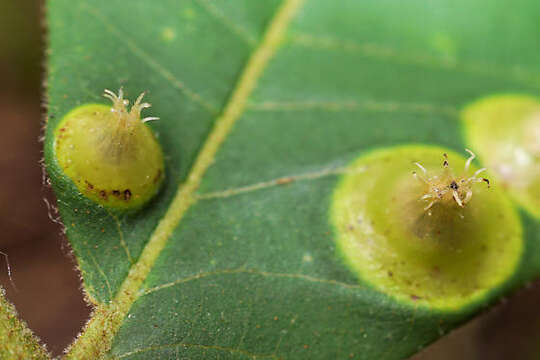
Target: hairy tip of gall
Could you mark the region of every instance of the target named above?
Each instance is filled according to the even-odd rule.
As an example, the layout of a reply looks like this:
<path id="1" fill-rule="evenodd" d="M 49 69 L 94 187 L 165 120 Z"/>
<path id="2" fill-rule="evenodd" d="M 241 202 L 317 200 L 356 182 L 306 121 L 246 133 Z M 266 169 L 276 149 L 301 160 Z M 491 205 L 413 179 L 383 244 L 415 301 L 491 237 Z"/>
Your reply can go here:
<path id="1" fill-rule="evenodd" d="M 414 163 L 420 170 L 421 174 L 414 170 L 412 175 L 424 185 L 424 193 L 419 199 L 426 202 L 424 209 L 430 216 L 432 207 L 438 203 L 445 204 L 449 204 L 453 203 L 462 208 L 466 206 L 472 198 L 474 185 L 480 182 L 485 182 L 489 188 L 490 184 L 489 179 L 478 176 L 487 169 L 482 167 L 471 175 L 468 174 L 470 166 L 476 156 L 470 149 L 464 149 L 470 156 L 466 161 L 464 166 L 463 173 L 459 175 L 455 175 L 449 163 L 447 153 L 443 154 L 442 173 L 430 175 L 426 168 L 418 162 Z"/>

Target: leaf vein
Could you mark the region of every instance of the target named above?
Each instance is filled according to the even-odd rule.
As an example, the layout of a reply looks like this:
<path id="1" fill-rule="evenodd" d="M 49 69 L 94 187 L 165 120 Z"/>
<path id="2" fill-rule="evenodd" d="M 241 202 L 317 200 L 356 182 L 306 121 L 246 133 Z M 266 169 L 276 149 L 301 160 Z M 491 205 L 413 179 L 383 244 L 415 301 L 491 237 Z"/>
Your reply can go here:
<path id="1" fill-rule="evenodd" d="M 88 254 L 94 264 L 94 265 L 100 274 L 104 279 L 108 290 L 109 296 L 111 299 L 113 296 L 112 289 L 108 278 L 107 276 L 99 264 L 96 259 L 90 251 L 87 251 Z"/>
<path id="2" fill-rule="evenodd" d="M 119 241 L 126 254 L 127 258 L 131 265 L 134 262 L 129 249 L 125 240 L 122 228 L 121 229 L 121 224 L 117 216 L 112 213 L 108 210 L 106 210 L 110 217 L 114 220 L 117 230 L 119 237 Z"/>
<path id="3" fill-rule="evenodd" d="M 243 274 L 271 278 L 287 278 L 300 280 L 308 282 L 325 284 L 350 289 L 365 289 L 366 287 L 360 284 L 352 284 L 343 282 L 336 280 L 319 278 L 308 275 L 295 273 L 282 273 L 262 271 L 255 269 L 246 268 L 240 267 L 242 268 L 226 269 L 210 272 L 201 273 L 183 278 L 147 289 L 140 296 L 146 295 L 174 286 L 214 276 L 231 275 Z"/>
<path id="4" fill-rule="evenodd" d="M 256 45 L 256 36 L 252 34 L 244 28 L 237 24 L 229 18 L 213 3 L 206 0 L 194 0 L 198 3 L 205 9 L 207 13 L 222 23 L 226 27 L 228 28 L 244 42 L 252 47 Z"/>
<path id="5" fill-rule="evenodd" d="M 540 88 L 540 73 L 518 66 L 511 67 L 498 65 L 494 63 L 472 62 L 465 62 L 450 58 L 442 58 L 427 54 L 413 53 L 407 53 L 403 52 L 384 44 L 366 43 L 360 43 L 349 40 L 341 40 L 328 35 L 319 36 L 315 36 L 305 33 L 297 32 L 288 38 L 289 43 L 307 48 L 355 53 L 368 57 L 401 63 L 420 65 L 452 71 L 456 71 L 476 75 L 494 78 L 513 80 L 525 85 Z"/>
<path id="6" fill-rule="evenodd" d="M 407 112 L 429 114 L 438 114 L 452 116 L 456 116 L 460 111 L 454 106 L 449 106 L 424 103 L 413 103 L 389 101 L 375 101 L 371 100 L 361 101 L 313 101 L 309 100 L 307 101 L 267 101 L 256 103 L 249 103 L 247 109 L 254 111 L 300 111 L 321 110 L 333 112 L 365 110 L 375 112 Z"/>
<path id="7" fill-rule="evenodd" d="M 161 64 L 155 60 L 146 52 L 140 47 L 133 40 L 123 33 L 103 16 L 100 12 L 92 8 L 86 3 L 82 3 L 81 5 L 84 10 L 102 23 L 107 31 L 118 39 L 137 57 L 143 61 L 152 69 L 170 83 L 173 87 L 177 89 L 189 99 L 203 108 L 208 112 L 215 115 L 218 111 L 216 107 L 194 91 L 188 87 L 171 72 Z"/>
<path id="8" fill-rule="evenodd" d="M 215 345 L 208 345 L 187 343 L 179 342 L 181 343 L 168 344 L 152 346 L 138 349 L 119 355 L 114 357 L 114 359 L 121 359 L 133 355 L 151 351 L 158 350 L 183 347 L 188 348 L 198 348 L 206 350 L 216 350 L 226 352 L 233 354 L 243 355 L 249 358 L 254 359 L 260 359 L 269 358 L 274 359 L 277 357 L 273 354 L 259 354 L 253 353 L 243 350 L 235 349 L 233 348 Z"/>
<path id="9" fill-rule="evenodd" d="M 327 168 L 319 171 L 296 175 L 280 177 L 275 179 L 241 187 L 228 189 L 221 191 L 206 193 L 195 196 L 200 200 L 205 200 L 219 198 L 225 198 L 237 195 L 277 186 L 289 184 L 296 181 L 304 181 L 313 180 L 329 176 L 348 173 L 360 173 L 365 171 L 365 168 L 334 167 L 332 168 Z"/>

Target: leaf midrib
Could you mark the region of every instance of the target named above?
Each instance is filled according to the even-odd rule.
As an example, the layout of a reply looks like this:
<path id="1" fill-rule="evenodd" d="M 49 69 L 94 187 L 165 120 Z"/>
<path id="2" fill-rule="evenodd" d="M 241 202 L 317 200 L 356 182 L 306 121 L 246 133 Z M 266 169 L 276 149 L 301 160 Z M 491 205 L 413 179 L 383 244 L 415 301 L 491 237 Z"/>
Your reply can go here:
<path id="1" fill-rule="evenodd" d="M 274 56 L 284 37 L 287 27 L 305 0 L 284 0 L 267 27 L 266 32 L 246 64 L 226 105 L 221 116 L 216 119 L 212 130 L 204 142 L 185 181 L 179 188 L 165 215 L 160 221 L 143 250 L 138 260 L 131 268 L 113 301 L 109 304 L 98 305 L 94 313 L 83 331 L 70 348 L 66 358 L 80 359 L 101 357 L 110 349 L 114 337 L 121 325 L 124 318 L 134 302 L 141 294 L 139 290 L 160 254 L 164 248 L 176 227 L 187 211 L 197 200 L 195 192 L 199 186 L 206 171 L 213 162 L 215 155 L 225 140 L 237 119 L 243 114 L 248 99 L 270 59 Z"/>

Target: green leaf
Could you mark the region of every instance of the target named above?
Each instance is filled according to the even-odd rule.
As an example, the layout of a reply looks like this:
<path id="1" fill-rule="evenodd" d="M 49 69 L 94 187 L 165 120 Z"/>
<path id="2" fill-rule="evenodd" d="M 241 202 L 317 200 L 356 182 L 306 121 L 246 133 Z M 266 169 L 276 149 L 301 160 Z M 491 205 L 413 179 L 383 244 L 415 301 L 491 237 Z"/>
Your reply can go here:
<path id="1" fill-rule="evenodd" d="M 537 15 L 540 5 L 533 0 L 505 1 L 384 1 L 266 0 L 191 1 L 49 0 L 48 117 L 45 145 L 46 166 L 58 199 L 58 206 L 83 276 L 84 290 L 97 308 L 85 331 L 69 350 L 72 359 L 108 357 L 133 359 L 177 358 L 196 359 L 329 359 L 333 358 L 396 359 L 407 357 L 540 273 L 539 227 L 537 219 L 521 210 L 526 250 L 513 277 L 489 294 L 485 301 L 450 313 L 397 301 L 359 280 L 336 251 L 335 237 L 329 214 L 331 197 L 344 167 L 363 152 L 380 147 L 410 143 L 435 144 L 462 152 L 465 145 L 458 112 L 470 102 L 495 93 L 539 94 L 540 84 Z M 119 215 L 100 207 L 81 195 L 60 169 L 54 157 L 54 129 L 63 116 L 79 104 L 107 102 L 99 94 L 122 86 L 131 101 L 144 90 L 153 107 L 145 112 L 162 119 L 151 123 L 166 156 L 166 180 L 161 193 L 140 213 Z"/>

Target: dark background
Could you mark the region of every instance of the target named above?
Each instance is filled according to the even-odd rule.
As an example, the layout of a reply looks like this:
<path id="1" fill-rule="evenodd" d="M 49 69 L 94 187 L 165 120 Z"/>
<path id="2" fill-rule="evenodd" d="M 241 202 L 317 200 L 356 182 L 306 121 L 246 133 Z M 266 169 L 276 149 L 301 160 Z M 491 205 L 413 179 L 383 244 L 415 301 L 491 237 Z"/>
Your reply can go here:
<path id="1" fill-rule="evenodd" d="M 79 332 L 88 318 L 91 310 L 85 303 L 81 288 L 80 276 L 69 246 L 58 225 L 51 220 L 44 198 L 54 205 L 54 196 L 43 180 L 40 162 L 42 145 L 38 140 L 42 132 L 44 113 L 44 82 L 46 31 L 43 20 L 43 8 L 40 0 L 0 0 L 0 251 L 8 254 L 15 289 L 9 279 L 5 259 L 0 256 L 0 285 L 6 289 L 8 298 L 16 307 L 21 317 L 54 355 L 60 354 Z M 411 359 L 417 360 L 484 359 L 540 359 L 540 281 L 537 281 L 473 321 L 442 339 Z"/>

